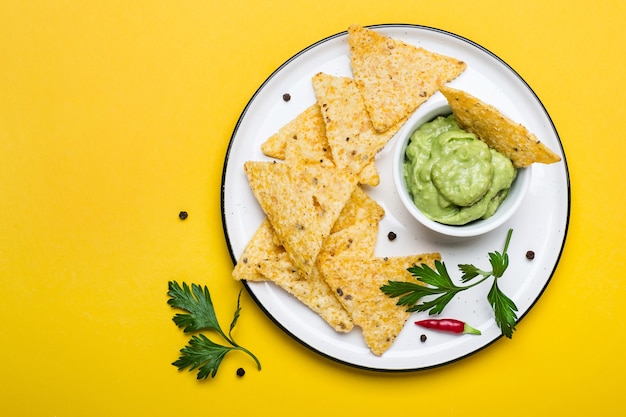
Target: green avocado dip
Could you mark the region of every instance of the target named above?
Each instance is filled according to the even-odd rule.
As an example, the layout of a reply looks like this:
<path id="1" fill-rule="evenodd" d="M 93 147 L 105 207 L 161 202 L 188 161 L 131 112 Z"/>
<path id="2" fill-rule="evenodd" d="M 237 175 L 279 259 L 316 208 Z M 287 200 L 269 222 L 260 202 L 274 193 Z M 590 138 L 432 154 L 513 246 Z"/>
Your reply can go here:
<path id="1" fill-rule="evenodd" d="M 480 219 L 485 219 L 493 215 L 506 197 L 517 172 L 509 158 L 490 148 L 473 134 L 462 130 L 456 123 L 453 115 L 437 117 L 433 120 L 420 126 L 411 136 L 405 153 L 404 174 L 410 195 L 418 209 L 431 220 L 450 225 L 462 225 Z"/>

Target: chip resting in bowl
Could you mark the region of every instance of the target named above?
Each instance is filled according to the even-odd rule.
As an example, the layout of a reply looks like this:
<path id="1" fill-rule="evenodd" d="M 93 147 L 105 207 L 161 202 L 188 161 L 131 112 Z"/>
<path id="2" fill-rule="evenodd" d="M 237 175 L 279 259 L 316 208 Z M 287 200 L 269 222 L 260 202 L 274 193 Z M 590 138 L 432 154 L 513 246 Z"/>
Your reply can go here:
<path id="1" fill-rule="evenodd" d="M 464 91 L 446 86 L 441 86 L 440 90 L 447 100 L 452 110 L 455 120 L 461 128 L 473 133 L 490 147 L 511 159 L 515 168 L 523 168 L 535 163 L 549 164 L 558 162 L 562 159 L 541 142 L 533 133 L 529 132 L 527 128 L 503 115 L 499 110 Z"/>

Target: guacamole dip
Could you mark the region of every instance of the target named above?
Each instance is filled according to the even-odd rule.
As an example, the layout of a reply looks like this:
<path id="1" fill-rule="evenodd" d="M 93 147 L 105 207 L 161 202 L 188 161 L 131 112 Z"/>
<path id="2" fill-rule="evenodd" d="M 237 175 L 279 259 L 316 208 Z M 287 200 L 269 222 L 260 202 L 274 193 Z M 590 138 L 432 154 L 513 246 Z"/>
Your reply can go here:
<path id="1" fill-rule="evenodd" d="M 453 115 L 441 116 L 421 126 L 412 134 L 405 154 L 404 173 L 409 192 L 416 206 L 430 219 L 444 224 L 455 225 L 462 225 L 478 219 L 484 219 L 492 216 L 505 198 L 517 173 L 510 159 L 490 148 L 473 134 L 462 130 L 455 122 Z"/>

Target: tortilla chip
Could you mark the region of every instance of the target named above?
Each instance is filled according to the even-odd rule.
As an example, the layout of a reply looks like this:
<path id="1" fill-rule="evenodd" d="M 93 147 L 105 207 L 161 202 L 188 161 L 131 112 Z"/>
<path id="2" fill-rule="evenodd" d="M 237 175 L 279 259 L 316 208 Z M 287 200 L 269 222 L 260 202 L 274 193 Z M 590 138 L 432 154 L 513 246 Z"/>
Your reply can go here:
<path id="1" fill-rule="evenodd" d="M 344 207 L 339 217 L 333 226 L 331 233 L 334 233 L 343 229 L 345 229 L 366 218 L 372 218 L 377 221 L 380 221 L 383 217 L 385 213 L 383 208 L 360 187 L 356 187 L 353 193 L 347 203 Z"/>
<path id="2" fill-rule="evenodd" d="M 290 164 L 296 164 L 300 162 L 332 161 L 331 151 L 326 135 L 325 124 L 318 103 L 314 103 L 281 128 L 260 145 L 262 152 L 266 155 L 280 160 L 284 160 Z M 359 183 L 373 186 L 377 186 L 380 181 L 379 174 L 373 161 L 359 173 Z"/>
<path id="3" fill-rule="evenodd" d="M 310 308 L 338 332 L 349 332 L 353 326 L 352 319 L 321 275 L 316 266 L 308 278 L 303 278 L 294 267 L 283 247 L 276 243 L 275 234 L 267 217 L 247 245 L 233 271 L 233 278 L 237 280 L 258 281 L 272 281 Z M 333 231 L 325 242 L 320 254 L 324 253 L 328 256 L 337 256 L 343 253 L 349 253 L 355 256 L 373 256 L 378 232 L 378 222 L 384 214 L 383 209 L 358 186 L 334 226 Z"/>
<path id="4" fill-rule="evenodd" d="M 349 332 L 353 327 L 353 321 L 348 313 L 332 292 L 330 288 L 319 272 L 317 268 L 313 269 L 307 278 L 302 278 L 298 272 L 291 264 L 287 256 L 282 256 L 278 262 L 273 262 L 269 260 L 262 261 L 259 265 L 261 274 L 269 279 L 291 294 L 317 314 L 337 332 Z"/>
<path id="5" fill-rule="evenodd" d="M 356 187 L 356 177 L 336 168 L 325 167 L 320 164 L 301 164 L 293 167 L 284 163 L 257 161 L 246 161 L 243 166 L 253 193 L 269 220 L 280 242 L 287 252 L 293 264 L 305 277 L 310 274 L 323 243 L 330 233 L 334 224 Z"/>
<path id="6" fill-rule="evenodd" d="M 287 139 L 289 135 L 289 130 L 285 129 L 289 124 L 284 126 L 279 131 L 275 133 L 265 140 L 261 145 L 261 151 L 267 156 L 281 160 L 285 160 L 285 154 Z M 297 119 L 295 119 L 291 122 L 293 122 Z"/>
<path id="7" fill-rule="evenodd" d="M 322 251 L 331 257 L 346 252 L 365 255 L 369 254 L 373 256 L 378 232 L 378 223 L 384 215 L 384 209 L 360 187 L 356 187 L 350 198 L 334 224 L 330 235 L 323 244 Z M 275 261 L 278 265 L 288 256 L 285 250 L 279 242 L 268 218 L 265 218 L 246 246 L 234 268 L 232 275 L 235 280 L 265 281 L 270 278 L 261 274 L 260 263 L 264 261 Z M 293 265 L 289 265 L 287 269 L 294 269 Z"/>
<path id="8" fill-rule="evenodd" d="M 362 171 L 358 175 L 358 180 L 359 184 L 373 186 L 378 186 L 380 183 L 380 176 L 374 161 L 372 161 L 364 167 Z"/>
<path id="9" fill-rule="evenodd" d="M 328 257 L 336 257 L 344 255 L 370 257 L 374 256 L 380 221 L 384 215 L 382 207 L 358 186 L 335 224 L 331 234 L 325 242 L 318 256 L 317 263 L 325 261 Z"/>
<path id="10" fill-rule="evenodd" d="M 419 255 L 389 258 L 354 256 L 343 256 L 332 258 L 328 258 L 323 262 L 318 263 L 319 268 L 326 281 L 349 313 L 355 325 L 360 327 L 366 344 L 375 356 L 380 356 L 389 349 L 404 326 L 410 315 L 406 310 L 406 306 L 398 306 L 396 300 L 385 295 L 380 288 L 390 280 L 399 281 L 403 280 L 419 282 L 406 270 L 415 265 L 425 263 L 434 267 L 434 259 L 440 259 L 440 255 L 436 253 Z"/>
<path id="11" fill-rule="evenodd" d="M 459 76 L 466 69 L 466 64 L 460 60 L 436 53 L 393 39 L 369 29 L 353 24 L 348 30 L 348 40 L 351 54 L 350 59 L 354 77 L 361 92 L 374 127 L 379 132 L 384 132 L 410 115 L 424 102 L 437 91 L 439 87 Z"/>
<path id="12" fill-rule="evenodd" d="M 360 173 L 367 164 L 373 163 L 376 155 L 399 129 L 402 123 L 399 123 L 384 132 L 380 133 L 375 130 L 371 121 L 362 96 L 355 81 L 348 77 L 335 76 L 323 73 L 318 73 L 312 79 L 313 86 L 321 111 L 325 125 L 327 138 L 335 164 L 340 168 L 356 174 Z"/>
<path id="13" fill-rule="evenodd" d="M 308 148 L 319 157 L 331 158 L 326 138 L 325 127 L 318 104 L 314 103 L 282 127 L 274 134 L 261 144 L 261 150 L 265 155 L 282 160 L 287 159 L 287 145 L 292 142 L 301 143 L 300 149 Z"/>
<path id="14" fill-rule="evenodd" d="M 277 258 L 286 253 L 283 247 L 276 243 L 275 234 L 268 219 L 266 217 L 244 249 L 233 270 L 232 275 L 235 280 L 258 281 L 265 281 L 269 279 L 262 275 L 259 270 L 259 262 L 264 259 Z"/>
<path id="15" fill-rule="evenodd" d="M 337 258 L 341 256 L 350 256 L 373 257 L 377 240 L 379 227 L 379 221 L 373 216 L 364 216 L 361 220 L 346 228 L 332 233 L 326 241 L 318 256 L 317 265 L 324 262 L 330 258 Z"/>
<path id="16" fill-rule="evenodd" d="M 244 280 L 252 282 L 267 281 L 272 281 L 314 311 L 336 331 L 341 332 L 348 332 L 354 327 L 350 316 L 332 292 L 315 267 L 310 278 L 304 279 L 292 265 L 284 248 L 274 243 L 274 232 L 268 219 L 266 218 L 248 244 L 233 271 L 233 278 L 237 280 Z"/>
<path id="17" fill-rule="evenodd" d="M 443 85 L 440 90 L 447 100 L 453 112 L 455 120 L 460 127 L 475 134 L 494 149 L 511 159 L 516 168 L 526 167 L 536 162 L 547 164 L 558 162 L 562 159 L 539 141 L 537 137 L 523 126 L 506 117 L 496 108 L 461 90 L 451 88 Z"/>

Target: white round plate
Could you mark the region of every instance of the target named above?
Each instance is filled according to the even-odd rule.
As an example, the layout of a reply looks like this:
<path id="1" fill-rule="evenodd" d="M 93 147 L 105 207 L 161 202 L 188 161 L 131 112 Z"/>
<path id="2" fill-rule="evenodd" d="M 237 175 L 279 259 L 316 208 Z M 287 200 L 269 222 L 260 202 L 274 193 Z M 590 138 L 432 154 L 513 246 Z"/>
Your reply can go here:
<path id="1" fill-rule="evenodd" d="M 421 227 L 404 208 L 394 188 L 392 174 L 392 149 L 398 138 L 393 138 L 378 156 L 376 162 L 382 182 L 366 191 L 385 209 L 385 217 L 381 220 L 376 250 L 376 256 L 394 256 L 439 251 L 453 280 L 460 283 L 459 263 L 472 263 L 483 269 L 489 269 L 488 252 L 502 251 L 508 229 L 514 229 L 509 249 L 510 266 L 499 282 L 500 288 L 515 302 L 520 320 L 540 297 L 556 269 L 565 241 L 569 222 L 570 196 L 568 168 L 559 137 L 547 111 L 527 83 L 508 65 L 486 49 L 462 37 L 434 28 L 404 24 L 386 24 L 368 27 L 386 35 L 426 49 L 460 59 L 467 63 L 467 70 L 449 85 L 465 91 L 494 106 L 527 128 L 562 158 L 561 162 L 549 165 L 536 164 L 533 168 L 532 184 L 524 201 L 516 214 L 498 229 L 476 238 L 454 239 L 434 234 Z M 461 319 L 482 330 L 482 335 L 453 335 L 420 328 L 412 322 L 427 317 L 427 313 L 414 313 L 390 349 L 381 356 L 374 356 L 366 346 L 358 327 L 346 334 L 337 333 L 317 315 L 277 286 L 269 282 L 257 283 L 244 283 L 248 291 L 265 313 L 282 329 L 301 343 L 323 356 L 359 368 L 384 371 L 409 371 L 429 368 L 453 362 L 483 349 L 502 336 L 486 298 L 490 285 L 486 283 L 462 292 L 449 303 L 441 316 Z M 243 170 L 244 161 L 269 159 L 260 152 L 260 146 L 266 139 L 316 100 L 311 83 L 312 76 L 321 71 L 334 75 L 351 76 L 347 31 L 322 40 L 299 52 L 273 72 L 251 98 L 235 127 L 225 159 L 222 184 L 222 211 L 224 231 L 232 258 L 235 263 L 265 216 L 252 193 Z M 530 249 L 536 257 L 529 261 L 525 255 Z M 397 239 L 388 239 L 388 232 L 395 232 Z M 282 99 L 286 92 L 292 97 L 288 102 Z M 422 334 L 428 335 L 425 342 L 419 341 Z M 419 117 L 419 108 L 413 117 Z"/>

